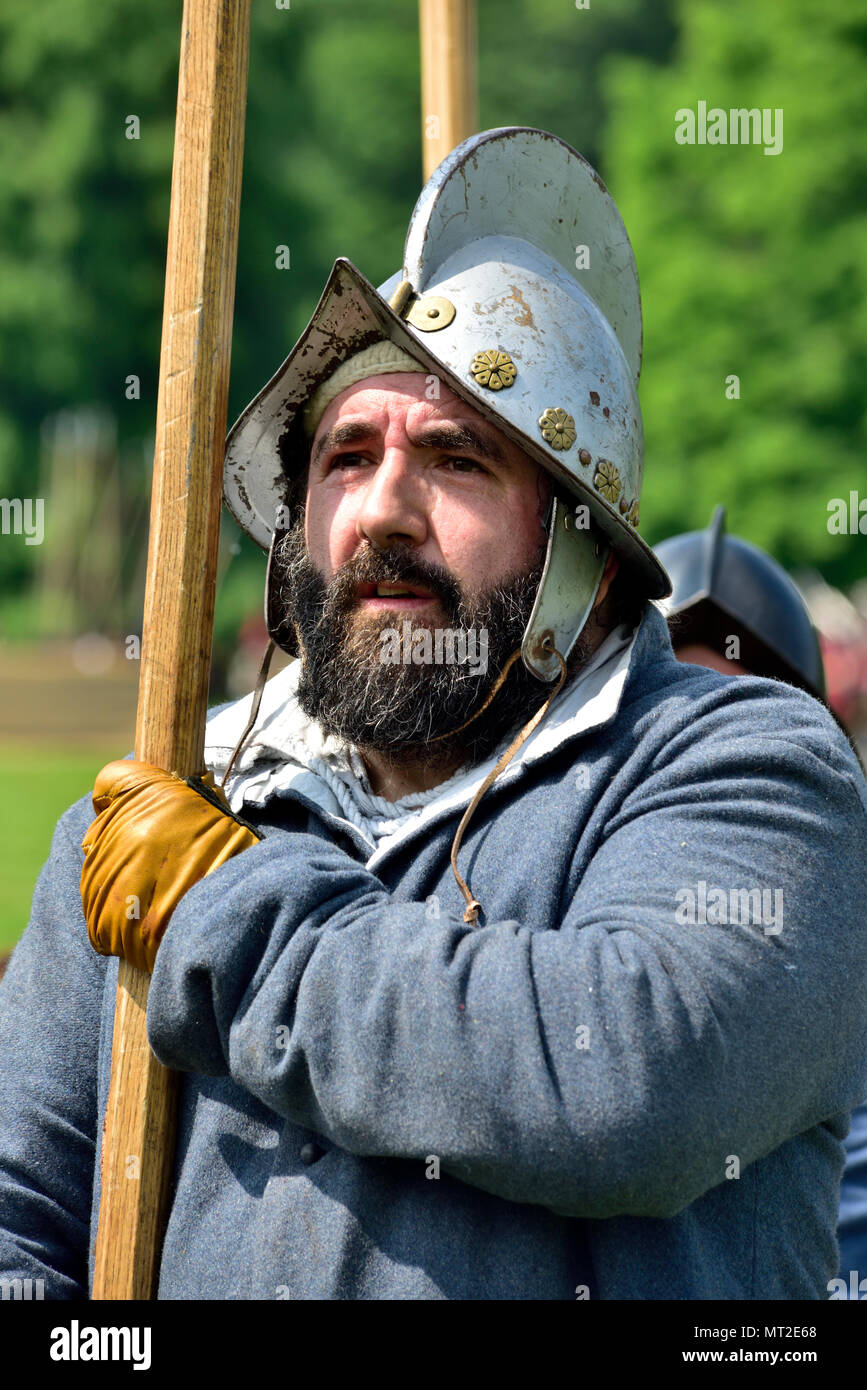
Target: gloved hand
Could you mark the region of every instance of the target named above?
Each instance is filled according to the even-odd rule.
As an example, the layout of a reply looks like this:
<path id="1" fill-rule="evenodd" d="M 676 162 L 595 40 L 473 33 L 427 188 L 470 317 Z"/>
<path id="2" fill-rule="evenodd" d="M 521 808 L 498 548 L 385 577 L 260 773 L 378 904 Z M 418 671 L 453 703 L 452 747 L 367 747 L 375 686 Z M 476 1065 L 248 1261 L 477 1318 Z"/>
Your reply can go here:
<path id="1" fill-rule="evenodd" d="M 261 837 L 235 818 L 222 791 L 214 786 L 212 773 L 187 781 L 145 763 L 123 759 L 107 763 L 96 779 L 92 801 L 97 815 L 82 841 L 85 858 L 81 876 L 81 896 L 90 942 L 98 954 L 123 956 L 140 969 L 151 972 L 161 938 L 180 899 L 190 887 L 239 852 L 258 843 Z"/>

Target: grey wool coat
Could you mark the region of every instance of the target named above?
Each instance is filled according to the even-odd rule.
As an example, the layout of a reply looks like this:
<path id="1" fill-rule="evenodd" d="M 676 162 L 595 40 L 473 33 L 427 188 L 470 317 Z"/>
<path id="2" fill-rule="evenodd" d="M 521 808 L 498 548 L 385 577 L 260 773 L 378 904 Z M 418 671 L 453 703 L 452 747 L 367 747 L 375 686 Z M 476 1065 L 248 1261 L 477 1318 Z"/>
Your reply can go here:
<path id="1" fill-rule="evenodd" d="M 376 848 L 343 813 L 299 735 L 277 780 L 259 774 L 267 738 L 248 754 L 243 811 L 266 838 L 194 886 L 177 908 L 157 956 L 148 1009 L 149 1039 L 161 1060 L 182 1072 L 174 1187 L 158 1286 L 162 1299 L 823 1299 L 839 1265 L 835 1228 L 849 1112 L 867 1093 L 867 951 L 862 900 L 867 874 L 867 788 L 845 740 L 818 702 L 786 685 L 677 664 L 661 612 L 649 604 L 631 647 L 573 691 L 568 687 L 471 819 L 459 860 L 485 913 L 468 927 L 448 859 L 456 824 L 484 770 L 469 773 Z M 86 797 L 62 817 L 35 893 L 32 916 L 0 987 L 0 1274 L 43 1280 L 46 1298 L 87 1298 L 99 1197 L 99 1140 L 107 1090 L 117 965 L 89 947 L 79 899 L 80 842 L 93 814 Z M 292 723 L 291 676 L 280 673 L 271 721 Z M 222 713 L 208 727 L 214 763 L 226 755 L 218 737 Z"/>

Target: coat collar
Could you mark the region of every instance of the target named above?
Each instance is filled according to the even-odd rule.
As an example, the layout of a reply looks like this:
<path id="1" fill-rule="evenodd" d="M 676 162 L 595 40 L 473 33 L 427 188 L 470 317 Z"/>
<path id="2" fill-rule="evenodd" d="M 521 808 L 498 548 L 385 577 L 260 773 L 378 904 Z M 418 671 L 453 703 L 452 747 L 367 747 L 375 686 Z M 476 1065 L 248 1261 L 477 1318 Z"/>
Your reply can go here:
<path id="1" fill-rule="evenodd" d="M 301 665 L 296 660 L 266 684 L 255 728 L 232 772 L 226 789 L 232 809 L 239 814 L 245 807 L 262 808 L 274 797 L 291 797 L 309 804 L 326 818 L 336 820 L 371 851 L 373 847 L 346 818 L 328 772 L 350 768 L 348 751 L 343 743 L 326 734 L 300 710 L 295 695 Z M 543 720 L 499 778 L 497 786 L 511 784 L 531 766 L 571 740 L 614 719 L 629 675 L 668 643 L 665 619 L 651 602 L 634 635 L 622 628 L 608 635 L 588 667 L 561 692 Z M 467 805 L 503 749 L 498 749 L 483 763 L 457 773 L 443 784 L 443 795 L 428 801 L 408 821 L 413 832 Z M 217 712 L 207 723 L 205 759 L 219 781 L 249 716 L 249 695 Z M 400 820 L 394 835 L 380 841 L 368 867 L 405 835 L 407 818 Z"/>

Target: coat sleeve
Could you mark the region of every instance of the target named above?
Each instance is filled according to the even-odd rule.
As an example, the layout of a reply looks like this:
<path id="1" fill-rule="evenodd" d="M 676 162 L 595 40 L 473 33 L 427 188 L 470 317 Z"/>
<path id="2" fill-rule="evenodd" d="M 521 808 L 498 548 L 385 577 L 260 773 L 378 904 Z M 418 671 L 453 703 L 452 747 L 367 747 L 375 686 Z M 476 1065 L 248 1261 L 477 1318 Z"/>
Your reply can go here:
<path id="1" fill-rule="evenodd" d="M 56 827 L 50 856 L 37 882 L 29 924 L 16 948 L 0 986 L 0 1277 L 43 1281 L 41 1296 L 47 1299 L 88 1298 L 88 1259 L 97 1127 L 97 1066 L 106 963 L 90 948 L 78 890 L 82 857 L 78 843 L 93 809 L 84 801 L 65 814 Z"/>
<path id="2" fill-rule="evenodd" d="M 302 833 L 275 834 L 196 885 L 178 907 L 157 957 L 148 1010 L 150 1043 L 166 1066 L 229 1075 L 272 1109 L 354 1154 L 422 1160 L 434 1154 L 449 1174 L 496 1195 L 578 1217 L 670 1216 L 787 1140 L 858 1102 L 867 1076 L 867 961 L 861 901 L 865 872 L 865 810 L 851 759 L 817 714 L 781 737 L 776 703 L 765 696 L 744 733 L 744 712 L 686 721 L 618 802 L 560 922 L 495 921 L 475 930 L 454 919 L 428 920 L 424 903 L 397 901 L 375 876 L 325 839 Z M 765 925 L 684 920 L 700 882 L 725 889 L 769 892 Z"/>

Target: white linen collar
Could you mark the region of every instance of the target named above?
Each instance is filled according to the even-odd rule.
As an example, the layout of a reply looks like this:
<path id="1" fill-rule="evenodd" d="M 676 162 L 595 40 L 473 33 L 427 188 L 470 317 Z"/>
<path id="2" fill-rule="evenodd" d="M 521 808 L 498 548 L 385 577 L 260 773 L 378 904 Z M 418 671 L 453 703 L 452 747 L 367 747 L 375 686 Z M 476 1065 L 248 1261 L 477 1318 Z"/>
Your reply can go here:
<path id="1" fill-rule="evenodd" d="M 275 796 L 297 795 L 345 825 L 353 825 L 334 790 L 335 772 L 344 783 L 353 770 L 347 746 L 326 734 L 300 710 L 295 695 L 301 664 L 296 660 L 266 684 L 255 728 L 233 769 L 226 791 L 233 811 L 240 814 L 245 806 L 262 807 Z M 619 705 L 637 635 L 621 628 L 609 634 L 586 669 L 557 696 L 546 716 L 498 779 L 497 786 L 511 783 L 529 765 L 563 743 L 612 719 Z M 367 867 L 407 834 L 467 804 L 506 746 L 505 742 L 487 760 L 469 769 L 459 771 L 442 784 L 442 794 L 431 799 L 424 793 L 414 807 L 412 795 L 393 805 L 405 813 L 397 823 L 394 835 L 381 839 Z M 207 721 L 205 759 L 219 781 L 249 717 L 250 696 L 245 696 Z M 357 824 L 351 829 L 370 843 Z"/>

